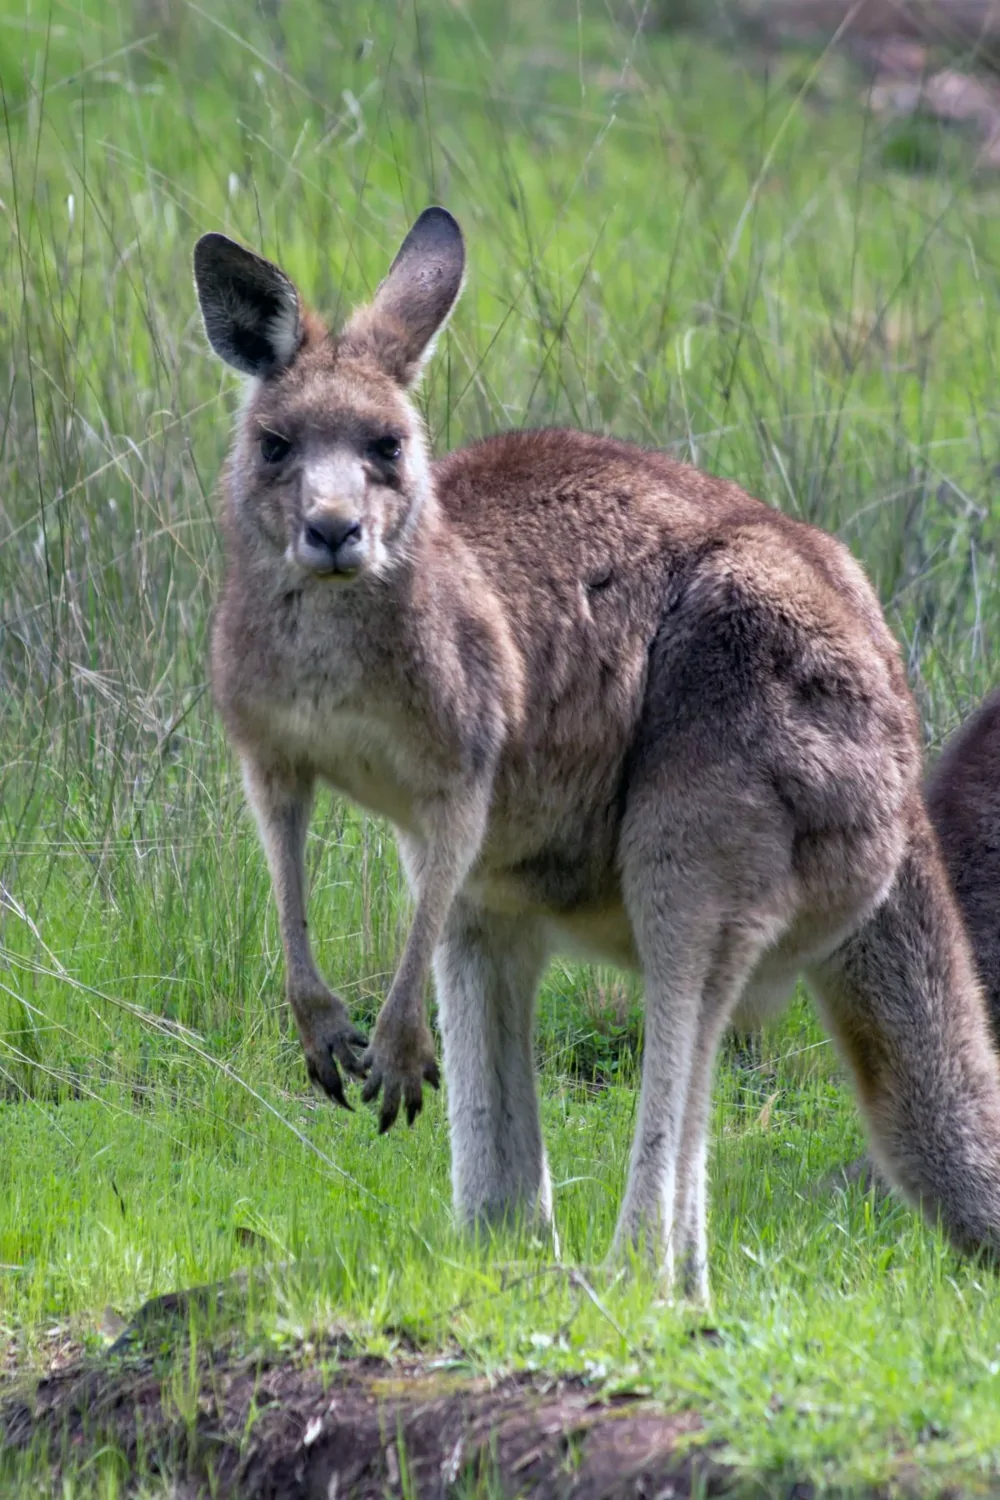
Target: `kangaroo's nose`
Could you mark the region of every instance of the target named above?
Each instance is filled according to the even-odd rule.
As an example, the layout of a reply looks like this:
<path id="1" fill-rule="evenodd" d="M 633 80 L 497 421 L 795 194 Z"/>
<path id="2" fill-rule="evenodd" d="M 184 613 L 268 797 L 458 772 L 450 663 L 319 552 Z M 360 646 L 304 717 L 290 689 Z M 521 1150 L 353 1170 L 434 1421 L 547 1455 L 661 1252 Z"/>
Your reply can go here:
<path id="1" fill-rule="evenodd" d="M 361 536 L 361 526 L 359 521 L 341 518 L 336 516 L 318 516 L 305 524 L 303 538 L 307 547 L 318 555 L 327 554 L 332 562 L 336 562 L 337 554 L 344 545 L 359 540 Z"/>

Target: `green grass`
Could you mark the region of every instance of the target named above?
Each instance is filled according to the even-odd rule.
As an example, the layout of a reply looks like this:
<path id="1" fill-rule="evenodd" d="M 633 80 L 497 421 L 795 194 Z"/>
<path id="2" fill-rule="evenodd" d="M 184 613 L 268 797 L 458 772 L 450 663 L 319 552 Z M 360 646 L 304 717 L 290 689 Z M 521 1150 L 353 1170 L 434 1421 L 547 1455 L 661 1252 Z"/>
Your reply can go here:
<path id="1" fill-rule="evenodd" d="M 505 426 L 566 421 L 661 445 L 839 533 L 867 566 L 902 642 L 931 742 L 939 739 L 996 676 L 1000 191 L 975 175 L 963 142 L 943 137 L 910 174 L 896 133 L 870 119 L 842 57 L 733 55 L 689 33 L 639 33 L 594 3 L 263 4 L 28 0 L 0 14 L 0 967 L 0 1331 L 25 1369 L 42 1364 L 53 1324 L 98 1343 L 101 1312 L 268 1257 L 292 1263 L 260 1314 L 266 1338 L 342 1323 L 379 1348 L 401 1324 L 431 1344 L 457 1341 L 476 1367 L 565 1366 L 697 1407 L 740 1467 L 776 1493 L 790 1476 L 845 1489 L 913 1469 L 925 1485 L 997 1483 L 1000 1434 L 1000 1300 L 996 1280 L 959 1261 L 907 1211 L 850 1193 L 813 1201 L 803 1190 L 861 1147 L 855 1112 L 804 1000 L 767 1042 L 753 1070 L 722 1059 L 713 1137 L 712 1272 L 719 1343 L 691 1338 L 692 1315 L 662 1303 L 641 1279 L 599 1286 L 600 1309 L 532 1243 L 469 1247 L 450 1228 L 444 1109 L 432 1098 L 416 1128 L 379 1140 L 367 1111 L 348 1116 L 311 1097 L 283 1011 L 280 951 L 266 872 L 205 687 L 206 624 L 219 563 L 213 494 L 236 392 L 204 348 L 189 273 L 190 246 L 202 230 L 222 227 L 278 259 L 329 312 L 372 290 L 411 218 L 430 200 L 446 201 L 468 231 L 470 282 L 422 393 L 438 448 Z M 630 1145 L 641 1012 L 630 984 L 562 966 L 548 975 L 537 1035 L 564 1263 L 592 1268 L 608 1248 Z M 385 991 L 408 917 L 391 840 L 384 827 L 324 800 L 308 848 L 319 959 L 365 1021 Z"/>

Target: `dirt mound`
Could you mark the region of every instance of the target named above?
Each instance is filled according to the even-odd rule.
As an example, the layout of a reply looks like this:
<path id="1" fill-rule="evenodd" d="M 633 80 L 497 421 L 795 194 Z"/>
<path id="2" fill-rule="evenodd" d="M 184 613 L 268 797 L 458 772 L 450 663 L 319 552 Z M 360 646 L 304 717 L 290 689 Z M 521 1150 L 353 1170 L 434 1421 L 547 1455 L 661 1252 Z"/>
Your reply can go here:
<path id="1" fill-rule="evenodd" d="M 390 1364 L 332 1341 L 325 1348 L 284 1355 L 227 1356 L 219 1351 L 199 1357 L 191 1380 L 178 1384 L 176 1359 L 166 1374 L 163 1355 L 103 1356 L 54 1373 L 25 1395 L 0 1400 L 0 1451 L 37 1450 L 47 1456 L 56 1491 L 62 1474 L 102 1449 L 119 1453 L 123 1474 L 154 1473 L 169 1477 L 177 1497 L 306 1497 L 310 1500 L 383 1500 L 386 1495 L 438 1497 L 470 1493 L 475 1480 L 485 1481 L 483 1492 L 560 1500 L 611 1500 L 721 1494 L 733 1489 L 733 1476 L 706 1451 L 685 1454 L 680 1440 L 701 1426 L 695 1413 L 667 1413 L 634 1396 L 605 1399 L 580 1381 L 518 1376 L 495 1381 L 468 1378 L 451 1361 L 408 1355 Z"/>

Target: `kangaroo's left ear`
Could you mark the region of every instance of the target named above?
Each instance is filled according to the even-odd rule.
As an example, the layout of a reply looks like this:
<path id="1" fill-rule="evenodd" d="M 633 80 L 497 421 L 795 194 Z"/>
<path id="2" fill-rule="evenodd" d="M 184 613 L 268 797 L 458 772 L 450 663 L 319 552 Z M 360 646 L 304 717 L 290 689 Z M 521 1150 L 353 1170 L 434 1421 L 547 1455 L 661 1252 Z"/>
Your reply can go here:
<path id="1" fill-rule="evenodd" d="M 243 373 L 262 379 L 291 364 L 302 340 L 299 299 L 292 281 L 276 266 L 219 233 L 207 233 L 198 240 L 194 252 L 194 279 L 207 336 L 214 351 L 226 362 Z"/>
<path id="2" fill-rule="evenodd" d="M 362 345 L 372 352 L 383 369 L 403 386 L 413 385 L 432 351 L 437 336 L 446 324 L 461 291 L 465 265 L 465 251 L 462 232 L 455 218 L 446 209 L 435 206 L 424 209 L 411 228 L 370 305 L 355 312 L 343 333 L 346 343 Z"/>

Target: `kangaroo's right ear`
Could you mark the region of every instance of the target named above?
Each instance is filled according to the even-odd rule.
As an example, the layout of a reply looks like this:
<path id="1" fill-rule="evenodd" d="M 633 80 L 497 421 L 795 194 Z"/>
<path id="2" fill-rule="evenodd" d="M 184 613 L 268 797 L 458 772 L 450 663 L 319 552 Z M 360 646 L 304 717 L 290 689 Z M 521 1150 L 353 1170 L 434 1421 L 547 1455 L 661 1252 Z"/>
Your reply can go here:
<path id="1" fill-rule="evenodd" d="M 194 277 L 206 333 L 213 350 L 226 362 L 244 374 L 263 378 L 288 365 L 298 350 L 302 335 L 299 301 L 294 285 L 278 267 L 219 233 L 207 233 L 198 240 L 194 252 Z"/>

